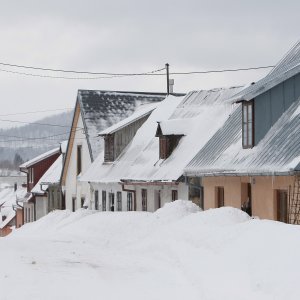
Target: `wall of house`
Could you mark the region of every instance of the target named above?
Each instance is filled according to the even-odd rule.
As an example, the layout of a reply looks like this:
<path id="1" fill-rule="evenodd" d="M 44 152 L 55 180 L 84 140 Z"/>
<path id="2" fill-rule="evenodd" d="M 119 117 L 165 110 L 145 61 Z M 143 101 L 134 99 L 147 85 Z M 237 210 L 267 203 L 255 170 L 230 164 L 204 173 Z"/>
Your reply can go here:
<path id="1" fill-rule="evenodd" d="M 201 180 L 204 188 L 204 209 L 217 208 L 216 189 L 217 186 L 224 187 L 224 200 L 225 206 L 231 206 L 240 209 L 243 203 L 247 200 L 248 194 L 246 188 L 246 183 L 251 183 L 252 205 L 252 215 L 264 219 L 277 220 L 277 195 L 276 190 L 281 189 L 289 191 L 289 187 L 293 186 L 294 177 L 290 176 L 258 176 L 250 177 L 246 176 L 242 177 L 228 176 L 218 177 L 206 177 Z"/>
<path id="2" fill-rule="evenodd" d="M 24 216 L 24 224 L 31 222 L 33 222 L 35 220 L 34 203 L 30 202 L 28 202 L 23 204 Z"/>
<path id="3" fill-rule="evenodd" d="M 29 193 L 36 184 L 37 184 L 40 179 L 44 174 L 50 167 L 55 161 L 58 157 L 59 157 L 60 153 L 57 153 L 37 163 L 31 167 L 29 168 L 33 169 L 33 182 L 30 182 L 29 179 L 29 174 L 27 174 L 27 189 Z"/>
<path id="4" fill-rule="evenodd" d="M 137 131 L 148 118 L 150 116 L 146 116 L 142 118 L 119 130 L 115 133 L 114 134 L 114 158 L 116 159 L 120 154 L 123 150 L 129 143 L 135 135 Z"/>
<path id="5" fill-rule="evenodd" d="M 12 231 L 11 227 L 9 226 L 5 226 L 4 228 L 0 229 L 0 237 L 4 237 L 11 233 Z"/>
<path id="6" fill-rule="evenodd" d="M 172 201 L 172 190 L 178 190 L 178 199 L 188 199 L 188 186 L 184 183 L 179 183 L 179 185 L 169 186 L 171 185 L 144 185 L 146 186 L 138 185 L 125 185 L 126 189 L 135 190 L 136 192 L 136 197 L 137 211 L 142 211 L 142 189 L 147 189 L 147 211 L 152 212 L 158 209 L 157 192 L 160 191 L 161 203 L 161 207 L 165 204 Z M 102 190 L 106 191 L 106 210 L 109 210 L 109 193 L 114 193 L 115 205 L 115 212 L 117 208 L 117 192 L 122 192 L 122 211 L 127 211 L 127 192 L 122 190 L 122 185 L 118 183 L 112 183 L 102 184 L 99 183 L 91 185 L 93 194 L 91 197 L 91 203 L 90 208 L 95 209 L 94 195 L 94 191 L 98 189 L 99 195 L 99 210 L 103 210 L 102 207 Z"/>
<path id="7" fill-rule="evenodd" d="M 89 187 L 88 183 L 79 184 L 81 185 L 78 188 L 77 177 L 77 146 L 80 145 L 82 146 L 82 173 L 86 171 L 91 164 L 91 160 L 88 145 L 85 136 L 82 130 L 77 130 L 74 137 L 74 141 L 70 156 L 68 168 L 65 181 L 65 194 L 66 208 L 72 210 L 72 198 L 75 197 L 76 199 L 76 209 L 81 207 L 81 196 L 85 197 L 88 192 L 89 194 Z M 83 128 L 83 122 L 80 114 L 77 124 L 75 124 L 75 127 L 79 127 Z"/>
<path id="8" fill-rule="evenodd" d="M 48 200 L 47 195 L 43 196 L 35 196 L 35 204 L 36 216 L 36 220 L 40 219 L 48 213 Z"/>
<path id="9" fill-rule="evenodd" d="M 23 213 L 23 209 L 19 208 L 17 208 L 16 213 L 16 228 L 17 228 L 21 227 L 24 223 Z"/>
<path id="10" fill-rule="evenodd" d="M 262 139 L 271 127 L 278 119 L 284 111 L 288 109 L 290 105 L 300 97 L 300 74 L 299 74 L 291 78 L 278 85 L 266 92 L 258 96 L 254 99 L 254 103 L 255 133 L 254 137 L 255 139 L 255 145 Z"/>

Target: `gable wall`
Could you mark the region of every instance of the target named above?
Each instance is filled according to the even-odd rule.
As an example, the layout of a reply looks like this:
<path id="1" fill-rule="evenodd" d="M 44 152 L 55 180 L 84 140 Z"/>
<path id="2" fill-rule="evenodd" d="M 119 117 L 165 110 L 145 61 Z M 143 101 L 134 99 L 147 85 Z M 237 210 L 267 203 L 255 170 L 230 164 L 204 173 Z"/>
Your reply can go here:
<path id="1" fill-rule="evenodd" d="M 300 74 L 299 74 L 291 78 L 278 85 L 266 92 L 256 97 L 254 101 L 254 107 L 255 129 L 255 144 L 256 146 L 259 142 L 265 135 L 275 122 L 279 119 L 283 112 L 287 110 L 292 103 L 297 100 L 300 96 Z"/>
<path id="2" fill-rule="evenodd" d="M 73 143 L 72 144 L 72 148 L 68 151 L 70 151 L 69 161 L 65 176 L 65 191 L 66 209 L 72 209 L 72 197 L 77 197 L 77 208 L 81 207 L 80 206 L 80 194 L 85 193 L 85 190 L 81 190 L 78 195 L 77 170 L 77 146 L 80 145 L 82 146 L 82 173 L 85 172 L 90 165 L 91 164 L 91 160 L 88 146 L 85 135 L 83 130 L 77 130 L 72 138 Z M 79 115 L 78 122 L 74 124 L 74 128 L 79 127 L 83 128 L 83 123 L 81 115 Z M 95 137 L 90 137 L 93 138 Z"/>

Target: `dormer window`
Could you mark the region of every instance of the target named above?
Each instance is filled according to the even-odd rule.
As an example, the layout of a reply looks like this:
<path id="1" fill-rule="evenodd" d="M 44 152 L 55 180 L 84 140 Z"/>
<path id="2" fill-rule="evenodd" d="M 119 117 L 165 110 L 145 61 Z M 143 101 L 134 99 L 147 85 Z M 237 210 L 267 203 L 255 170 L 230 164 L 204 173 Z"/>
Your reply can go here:
<path id="1" fill-rule="evenodd" d="M 164 134 L 162 130 L 161 123 L 158 123 L 158 125 L 156 133 L 156 137 L 159 137 L 159 158 L 162 159 L 167 159 L 172 153 L 177 146 L 179 142 L 183 135 L 184 134 Z"/>
<path id="2" fill-rule="evenodd" d="M 104 142 L 105 146 L 104 152 L 104 162 L 113 162 L 115 158 L 114 144 L 114 135 L 110 134 L 112 135 L 108 135 L 104 136 Z"/>
<path id="3" fill-rule="evenodd" d="M 254 145 L 254 101 L 252 100 L 250 101 L 244 101 L 242 104 L 242 138 L 243 148 L 252 148 Z"/>

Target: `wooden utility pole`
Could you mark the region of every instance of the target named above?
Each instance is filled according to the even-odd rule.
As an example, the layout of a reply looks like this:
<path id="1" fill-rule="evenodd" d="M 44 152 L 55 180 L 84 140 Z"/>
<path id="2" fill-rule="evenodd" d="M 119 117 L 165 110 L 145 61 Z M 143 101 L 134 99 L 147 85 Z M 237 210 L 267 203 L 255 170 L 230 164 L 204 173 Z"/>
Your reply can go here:
<path id="1" fill-rule="evenodd" d="M 169 65 L 167 62 L 165 65 L 166 69 L 167 81 L 167 95 L 171 94 L 170 93 L 169 86 Z"/>

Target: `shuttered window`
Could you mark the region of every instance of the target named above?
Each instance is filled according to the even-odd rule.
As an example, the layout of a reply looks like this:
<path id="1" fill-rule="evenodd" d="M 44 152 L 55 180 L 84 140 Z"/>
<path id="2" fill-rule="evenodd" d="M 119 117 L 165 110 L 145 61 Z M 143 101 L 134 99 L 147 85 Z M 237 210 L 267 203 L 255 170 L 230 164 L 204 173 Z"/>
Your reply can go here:
<path id="1" fill-rule="evenodd" d="M 254 102 L 252 101 L 244 101 L 242 105 L 243 114 L 242 117 L 243 126 L 242 127 L 242 134 L 243 148 L 252 148 L 254 145 Z"/>

